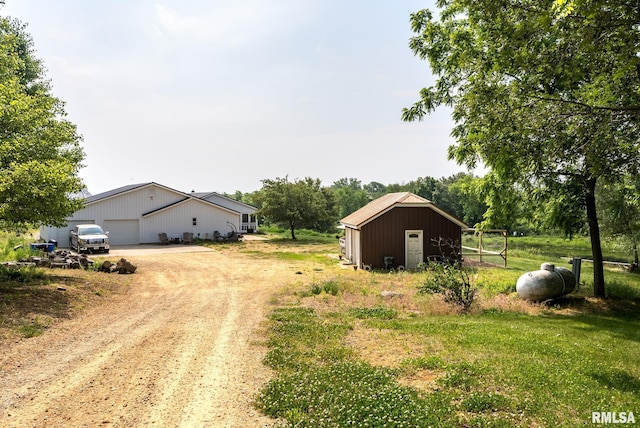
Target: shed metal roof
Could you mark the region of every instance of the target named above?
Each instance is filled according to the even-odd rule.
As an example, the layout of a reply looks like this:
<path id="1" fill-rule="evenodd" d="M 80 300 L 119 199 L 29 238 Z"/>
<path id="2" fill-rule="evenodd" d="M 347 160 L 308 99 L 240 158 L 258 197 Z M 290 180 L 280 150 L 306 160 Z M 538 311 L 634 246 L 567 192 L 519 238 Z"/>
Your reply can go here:
<path id="1" fill-rule="evenodd" d="M 384 195 L 373 201 L 339 221 L 346 226 L 358 229 L 396 206 L 409 207 L 427 207 L 432 209 L 456 224 L 463 228 L 469 228 L 464 222 L 436 206 L 434 203 L 428 200 L 410 192 L 398 192 Z"/>

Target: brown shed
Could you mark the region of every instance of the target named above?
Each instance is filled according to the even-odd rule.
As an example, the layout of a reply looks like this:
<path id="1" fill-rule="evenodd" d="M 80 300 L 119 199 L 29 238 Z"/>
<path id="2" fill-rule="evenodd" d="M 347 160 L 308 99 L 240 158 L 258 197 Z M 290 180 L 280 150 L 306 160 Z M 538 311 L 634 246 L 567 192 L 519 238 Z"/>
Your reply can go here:
<path id="1" fill-rule="evenodd" d="M 414 269 L 429 257 L 433 256 L 452 255 L 450 248 L 441 248 L 433 241 L 441 239 L 460 244 L 462 229 L 469 228 L 465 223 L 436 206 L 431 201 L 409 192 L 400 192 L 385 195 L 371 202 L 362 208 L 342 219 L 341 223 L 345 228 L 344 251 L 345 257 L 355 265 L 361 267 L 382 268 L 389 267 Z"/>

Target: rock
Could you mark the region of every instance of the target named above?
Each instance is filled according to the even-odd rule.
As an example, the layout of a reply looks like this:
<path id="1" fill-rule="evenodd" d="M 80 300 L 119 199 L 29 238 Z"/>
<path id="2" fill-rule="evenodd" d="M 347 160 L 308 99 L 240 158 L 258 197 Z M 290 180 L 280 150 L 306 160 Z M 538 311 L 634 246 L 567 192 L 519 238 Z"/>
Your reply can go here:
<path id="1" fill-rule="evenodd" d="M 398 292 L 390 291 L 383 291 L 380 293 L 382 297 L 388 298 L 392 298 L 396 297 L 400 298 L 403 297 L 403 294 Z"/>

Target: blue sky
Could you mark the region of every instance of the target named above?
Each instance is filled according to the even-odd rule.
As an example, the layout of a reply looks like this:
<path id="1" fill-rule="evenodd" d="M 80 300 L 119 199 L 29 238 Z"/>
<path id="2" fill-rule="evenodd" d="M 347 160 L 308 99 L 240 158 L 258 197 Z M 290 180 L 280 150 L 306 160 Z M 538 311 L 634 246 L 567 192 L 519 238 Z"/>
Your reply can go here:
<path id="1" fill-rule="evenodd" d="M 352 177 L 364 182 L 404 183 L 423 176 L 445 177 L 465 169 L 447 160 L 446 149 L 452 142 L 450 113 L 443 108 L 420 123 L 402 123 L 400 110 L 417 100 L 419 89 L 434 83 L 427 63 L 413 56 L 408 46 L 410 31 L 409 14 L 423 8 L 435 9 L 432 1 L 362 0 L 278 0 L 190 1 L 6 0 L 0 12 L 27 23 L 37 55 L 45 63 L 55 96 L 65 101 L 68 118 L 77 125 L 87 157 L 81 176 L 92 194 L 129 184 L 153 181 L 183 191 L 250 192 L 261 188 L 261 180 L 287 176 L 291 179 L 311 177 L 330 185 L 339 178 Z"/>

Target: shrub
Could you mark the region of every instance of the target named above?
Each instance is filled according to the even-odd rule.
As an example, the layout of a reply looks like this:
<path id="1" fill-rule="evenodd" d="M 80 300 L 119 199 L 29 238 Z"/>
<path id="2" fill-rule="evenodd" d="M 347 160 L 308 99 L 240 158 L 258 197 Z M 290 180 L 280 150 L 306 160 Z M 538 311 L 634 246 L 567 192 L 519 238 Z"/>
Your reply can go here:
<path id="1" fill-rule="evenodd" d="M 426 266 L 427 272 L 427 276 L 424 283 L 417 288 L 420 294 L 442 294 L 444 298 L 445 302 L 454 304 L 460 307 L 465 311 L 468 311 L 473 303 L 477 290 L 472 286 L 470 274 L 474 272 L 473 269 L 462 266 L 458 263 L 452 265 L 448 265 L 436 263 L 431 263 Z"/>

